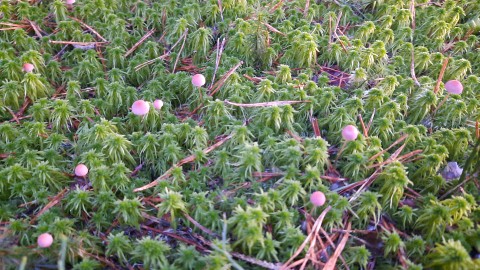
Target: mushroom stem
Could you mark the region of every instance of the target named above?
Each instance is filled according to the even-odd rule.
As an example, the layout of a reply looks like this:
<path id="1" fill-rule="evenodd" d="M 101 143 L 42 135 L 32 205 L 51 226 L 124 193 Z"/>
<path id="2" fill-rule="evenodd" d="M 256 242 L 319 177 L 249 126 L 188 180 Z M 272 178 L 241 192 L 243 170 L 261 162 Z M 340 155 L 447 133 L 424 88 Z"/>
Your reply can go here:
<path id="1" fill-rule="evenodd" d="M 337 154 L 334 164 L 336 165 L 338 160 L 340 156 L 344 150 L 347 142 L 345 141 L 344 141 L 338 153 Z"/>

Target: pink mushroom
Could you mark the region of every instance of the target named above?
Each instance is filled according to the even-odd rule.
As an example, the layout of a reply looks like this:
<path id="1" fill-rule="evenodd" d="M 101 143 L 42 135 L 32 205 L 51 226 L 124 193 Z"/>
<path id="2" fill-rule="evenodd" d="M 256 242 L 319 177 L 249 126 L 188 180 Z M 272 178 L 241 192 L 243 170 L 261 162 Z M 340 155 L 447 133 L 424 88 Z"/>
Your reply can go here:
<path id="1" fill-rule="evenodd" d="M 26 72 L 32 72 L 34 68 L 34 65 L 30 63 L 24 63 L 23 66 L 23 71 Z"/>
<path id="2" fill-rule="evenodd" d="M 451 80 L 445 83 L 445 85 L 446 91 L 450 94 L 461 94 L 463 91 L 463 86 L 461 82 L 457 80 Z"/>
<path id="3" fill-rule="evenodd" d="M 316 191 L 312 193 L 310 197 L 310 200 L 313 205 L 318 207 L 324 205 L 326 201 L 326 198 L 323 192 L 317 191 Z"/>
<path id="4" fill-rule="evenodd" d="M 149 103 L 143 100 L 138 100 L 134 102 L 132 106 L 132 112 L 136 115 L 142 116 L 143 115 L 147 114 L 149 111 L 150 107 Z"/>
<path id="5" fill-rule="evenodd" d="M 83 164 L 78 164 L 75 168 L 75 175 L 81 177 L 83 177 L 87 175 L 89 170 L 87 166 Z"/>
<path id="6" fill-rule="evenodd" d="M 38 236 L 37 243 L 40 248 L 47 248 L 51 246 L 53 242 L 53 238 L 51 234 L 48 233 L 44 233 Z"/>
<path id="7" fill-rule="evenodd" d="M 206 81 L 205 77 L 201 74 L 197 74 L 192 77 L 192 84 L 196 87 L 200 87 L 204 85 Z"/>
<path id="8" fill-rule="evenodd" d="M 155 109 L 160 110 L 163 106 L 163 101 L 158 99 L 154 101 L 153 104 Z"/>
<path id="9" fill-rule="evenodd" d="M 359 132 L 357 128 L 354 126 L 352 125 L 348 125 L 344 127 L 342 131 L 342 136 L 345 141 L 351 141 L 355 140 L 358 136 Z"/>
<path id="10" fill-rule="evenodd" d="M 438 105 L 433 112 L 433 114 L 436 114 L 437 110 L 444 104 L 451 94 L 461 94 L 463 91 L 463 86 L 460 81 L 456 80 L 451 80 L 445 83 L 445 88 L 447 92 L 447 94 L 443 99 Z"/>
<path id="11" fill-rule="evenodd" d="M 71 5 L 75 3 L 77 1 L 73 0 L 67 0 L 64 2 L 68 5 Z"/>

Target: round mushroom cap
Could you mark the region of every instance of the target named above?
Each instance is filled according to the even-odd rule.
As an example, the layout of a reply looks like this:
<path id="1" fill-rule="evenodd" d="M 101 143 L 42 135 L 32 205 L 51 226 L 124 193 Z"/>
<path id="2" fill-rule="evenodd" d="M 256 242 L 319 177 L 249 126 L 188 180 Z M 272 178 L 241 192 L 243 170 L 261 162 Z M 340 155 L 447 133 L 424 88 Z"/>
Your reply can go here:
<path id="1" fill-rule="evenodd" d="M 132 106 L 132 112 L 136 115 L 137 115 L 141 116 L 146 114 L 149 112 L 150 106 L 147 101 L 142 100 L 138 100 L 134 102 Z"/>
<path id="2" fill-rule="evenodd" d="M 158 99 L 156 100 L 155 100 L 153 104 L 155 109 L 160 110 L 163 106 L 163 101 Z"/>
<path id="3" fill-rule="evenodd" d="M 204 85 L 206 81 L 205 77 L 201 74 L 197 74 L 192 77 L 192 84 L 196 87 L 200 87 Z"/>
<path id="4" fill-rule="evenodd" d="M 324 205 L 326 201 L 326 198 L 323 192 L 317 191 L 316 191 L 312 193 L 310 197 L 310 200 L 313 205 L 318 207 Z"/>
<path id="5" fill-rule="evenodd" d="M 347 141 L 351 141 L 355 140 L 358 136 L 359 132 L 357 128 L 355 126 L 351 125 L 348 125 L 344 127 L 342 131 L 342 135 L 343 139 Z"/>
<path id="6" fill-rule="evenodd" d="M 66 0 L 65 3 L 69 5 L 71 5 L 75 3 L 77 1 L 73 0 Z"/>
<path id="7" fill-rule="evenodd" d="M 463 86 L 461 82 L 457 80 L 451 80 L 445 83 L 445 85 L 446 91 L 451 94 L 461 94 L 463 91 Z"/>
<path id="8" fill-rule="evenodd" d="M 51 246 L 53 242 L 53 237 L 51 234 L 47 233 L 40 234 L 37 240 L 37 243 L 40 248 L 47 248 Z"/>
<path id="9" fill-rule="evenodd" d="M 83 164 L 78 164 L 75 168 L 75 175 L 81 177 L 82 177 L 88 174 L 88 170 L 89 171 L 87 166 Z"/>
<path id="10" fill-rule="evenodd" d="M 23 71 L 26 72 L 32 72 L 34 69 L 34 65 L 30 63 L 24 63 L 23 66 Z"/>

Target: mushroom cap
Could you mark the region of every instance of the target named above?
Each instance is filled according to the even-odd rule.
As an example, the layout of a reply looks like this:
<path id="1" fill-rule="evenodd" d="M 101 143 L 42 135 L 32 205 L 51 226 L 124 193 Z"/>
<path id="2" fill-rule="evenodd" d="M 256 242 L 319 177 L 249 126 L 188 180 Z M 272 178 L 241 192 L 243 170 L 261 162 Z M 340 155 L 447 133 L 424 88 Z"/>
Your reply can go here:
<path id="1" fill-rule="evenodd" d="M 201 74 L 197 74 L 192 77 L 192 84 L 196 87 L 200 87 L 204 85 L 206 81 L 205 77 Z"/>
<path id="2" fill-rule="evenodd" d="M 142 100 L 138 100 L 134 102 L 132 106 L 132 112 L 136 115 L 137 115 L 141 116 L 146 114 L 149 112 L 150 106 L 147 101 Z"/>
<path id="3" fill-rule="evenodd" d="M 40 248 L 47 248 L 51 246 L 53 242 L 53 237 L 51 234 L 47 233 L 40 234 L 37 240 L 37 243 Z"/>
<path id="4" fill-rule="evenodd" d="M 65 3 L 69 5 L 71 5 L 75 3 L 75 0 L 66 0 Z"/>
<path id="5" fill-rule="evenodd" d="M 158 99 L 154 101 L 153 104 L 155 109 L 160 110 L 163 106 L 163 101 Z"/>
<path id="6" fill-rule="evenodd" d="M 347 141 L 351 141 L 355 140 L 358 136 L 359 132 L 357 128 L 355 126 L 351 125 L 348 125 L 344 127 L 342 131 L 342 135 L 343 139 Z"/>
<path id="7" fill-rule="evenodd" d="M 75 168 L 75 175 L 81 177 L 82 177 L 88 174 L 88 170 L 89 171 L 87 166 L 83 164 L 78 164 Z"/>
<path id="8" fill-rule="evenodd" d="M 315 206 L 321 206 L 325 204 L 326 200 L 326 198 L 323 192 L 319 191 L 316 191 L 311 194 L 310 199 L 311 203 Z"/>
<path id="9" fill-rule="evenodd" d="M 451 80 L 445 83 L 445 85 L 446 91 L 451 94 L 461 94 L 463 91 L 463 86 L 461 82 L 457 80 Z"/>
<path id="10" fill-rule="evenodd" d="M 30 63 L 24 63 L 23 66 L 23 71 L 26 72 L 32 72 L 34 68 L 34 65 Z"/>

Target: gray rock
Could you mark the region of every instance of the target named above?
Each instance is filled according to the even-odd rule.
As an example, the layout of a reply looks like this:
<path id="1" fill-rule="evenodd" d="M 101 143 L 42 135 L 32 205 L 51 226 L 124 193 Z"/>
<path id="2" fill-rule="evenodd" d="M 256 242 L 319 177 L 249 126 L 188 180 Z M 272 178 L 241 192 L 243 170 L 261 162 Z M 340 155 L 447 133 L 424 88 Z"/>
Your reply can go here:
<path id="1" fill-rule="evenodd" d="M 448 162 L 446 166 L 441 173 L 442 176 L 446 181 L 456 179 L 460 177 L 463 171 L 463 169 L 459 167 L 457 162 Z"/>

